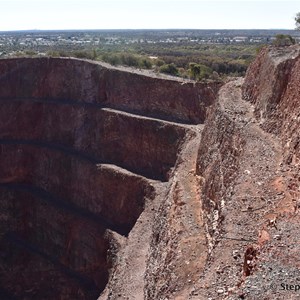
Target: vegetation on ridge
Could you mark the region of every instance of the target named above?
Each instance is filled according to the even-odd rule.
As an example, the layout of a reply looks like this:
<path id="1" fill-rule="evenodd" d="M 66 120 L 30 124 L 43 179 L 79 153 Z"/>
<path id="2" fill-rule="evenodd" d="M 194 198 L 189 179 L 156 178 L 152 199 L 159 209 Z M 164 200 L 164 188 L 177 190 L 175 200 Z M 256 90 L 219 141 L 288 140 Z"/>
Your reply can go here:
<path id="1" fill-rule="evenodd" d="M 278 34 L 273 42 L 273 46 L 274 45 L 278 47 L 279 46 L 287 46 L 294 45 L 295 43 L 295 39 L 290 36 L 291 35 Z"/>
<path id="2" fill-rule="evenodd" d="M 66 51 L 62 50 L 56 51 L 51 50 L 46 53 L 48 56 L 57 57 L 73 57 L 103 61 L 115 66 L 121 65 L 143 69 L 151 69 L 155 72 L 197 80 L 218 79 L 228 76 L 243 76 L 245 73 L 249 64 L 255 58 L 257 45 L 214 45 L 198 44 L 193 46 L 179 45 L 173 45 L 172 47 L 168 45 L 146 45 L 142 46 L 132 45 L 113 45 L 90 50 L 86 49 L 74 51 Z M 29 54 L 26 50 L 25 54 Z"/>

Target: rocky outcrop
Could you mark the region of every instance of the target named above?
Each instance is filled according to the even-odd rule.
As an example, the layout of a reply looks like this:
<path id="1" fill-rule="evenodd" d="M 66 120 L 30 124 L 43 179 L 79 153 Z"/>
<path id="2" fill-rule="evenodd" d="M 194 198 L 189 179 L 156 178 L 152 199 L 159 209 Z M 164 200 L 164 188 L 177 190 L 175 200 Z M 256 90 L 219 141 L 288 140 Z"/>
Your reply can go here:
<path id="1" fill-rule="evenodd" d="M 300 117 L 298 112 L 300 88 L 299 86 L 300 74 L 300 51 L 299 46 L 291 46 L 293 47 L 273 48 L 265 48 L 259 55 L 249 68 L 245 80 L 243 87 L 243 98 L 254 104 L 257 116 L 259 119 L 262 127 L 267 131 L 281 136 L 284 149 L 286 154 L 285 159 L 289 162 L 298 163 L 300 158 L 299 147 L 298 132 Z"/>

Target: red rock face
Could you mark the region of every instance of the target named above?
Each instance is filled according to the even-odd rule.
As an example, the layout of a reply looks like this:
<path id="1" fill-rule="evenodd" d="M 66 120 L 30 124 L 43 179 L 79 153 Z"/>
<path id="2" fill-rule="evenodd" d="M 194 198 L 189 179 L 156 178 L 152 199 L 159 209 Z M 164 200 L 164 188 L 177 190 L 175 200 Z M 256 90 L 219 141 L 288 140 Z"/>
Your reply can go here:
<path id="1" fill-rule="evenodd" d="M 42 147 L 50 146 L 62 151 L 71 152 L 95 163 L 113 163 L 141 175 L 160 180 L 167 180 L 169 168 L 173 166 L 176 159 L 177 149 L 185 133 L 185 128 L 175 128 L 169 124 L 163 124 L 155 120 L 138 118 L 121 112 L 80 105 L 66 104 L 58 102 L 54 103 L 44 100 L 23 99 L 18 101 L 3 99 L 1 102 L 3 109 L 0 113 L 3 121 L 0 125 L 1 130 L 0 137 L 3 143 L 13 142 L 17 143 L 38 144 Z M 151 145 L 160 145 L 155 148 Z"/>
<path id="2" fill-rule="evenodd" d="M 295 163 L 299 161 L 300 155 L 300 151 L 298 139 L 298 129 L 300 124 L 299 112 L 298 114 L 300 89 L 299 83 L 300 77 L 300 50 L 298 45 L 290 47 L 277 49 L 271 48 L 266 48 L 261 52 L 257 58 L 248 69 L 243 87 L 243 97 L 247 100 L 251 101 L 255 106 L 256 114 L 260 119 L 263 128 L 270 132 L 274 133 L 281 136 L 286 155 L 286 161 Z"/>
<path id="3" fill-rule="evenodd" d="M 110 71 L 107 75 L 106 84 L 107 96 L 106 104 L 114 108 L 119 108 L 126 111 L 132 111 L 141 114 L 167 120 L 188 124 L 198 124 L 204 122 L 206 115 L 206 107 L 211 105 L 216 96 L 217 91 L 220 85 L 219 83 L 212 83 L 208 84 L 198 83 L 185 83 L 180 85 L 173 81 L 163 81 L 157 78 L 149 78 L 133 74 L 129 77 L 126 73 Z M 157 101 L 154 99 L 161 99 L 161 101 Z"/>
<path id="4" fill-rule="evenodd" d="M 201 189 L 204 196 L 202 200 L 202 204 L 207 213 L 213 213 L 213 210 L 221 209 L 221 201 L 224 197 L 231 183 L 234 181 L 239 164 L 239 158 L 243 150 L 245 141 L 241 133 L 241 130 L 234 120 L 224 112 L 220 105 L 216 104 L 209 112 L 207 120 L 207 125 L 204 130 L 202 136 L 202 142 L 199 149 L 198 156 L 197 173 L 206 179 Z"/>
<path id="5" fill-rule="evenodd" d="M 209 111 L 202 134 L 197 161 L 197 172 L 201 194 L 201 215 L 204 219 L 209 255 L 206 266 L 200 273 L 199 280 L 194 282 L 186 299 L 257 299 L 261 298 L 284 299 L 288 298 L 295 299 L 299 296 L 294 291 L 282 288 L 284 282 L 292 282 L 299 277 L 300 259 L 295 253 L 299 253 L 299 244 L 295 238 L 299 229 L 299 190 L 300 155 L 299 136 L 300 116 L 299 112 L 300 94 L 300 49 L 298 45 L 284 48 L 265 48 L 250 66 L 244 79 L 239 79 L 228 82 L 220 90 L 215 104 Z"/>
<path id="6" fill-rule="evenodd" d="M 105 287 L 109 279 L 109 271 L 115 263 L 112 255 L 119 240 L 130 235 L 145 207 L 146 203 L 155 202 L 156 194 L 162 194 L 153 186 L 167 186 L 187 134 L 192 128 L 186 124 L 201 124 L 206 116 L 206 107 L 213 103 L 220 84 L 195 84 L 154 78 L 108 68 L 98 64 L 72 59 L 37 58 L 0 60 L 0 250 L 1 280 L 0 294 L 2 298 L 39 299 L 95 299 Z M 143 247 L 137 244 L 133 248 Z"/>
<path id="7" fill-rule="evenodd" d="M 0 67 L 1 81 L 0 94 L 2 98 L 27 98 L 76 101 L 82 103 L 91 103 L 135 113 L 146 116 L 192 124 L 203 123 L 207 106 L 211 105 L 218 89 L 221 84 L 215 83 L 208 84 L 196 83 L 180 83 L 176 81 L 159 79 L 113 69 L 108 69 L 99 65 L 72 59 L 38 58 L 40 59 L 9 59 L 2 62 Z"/>

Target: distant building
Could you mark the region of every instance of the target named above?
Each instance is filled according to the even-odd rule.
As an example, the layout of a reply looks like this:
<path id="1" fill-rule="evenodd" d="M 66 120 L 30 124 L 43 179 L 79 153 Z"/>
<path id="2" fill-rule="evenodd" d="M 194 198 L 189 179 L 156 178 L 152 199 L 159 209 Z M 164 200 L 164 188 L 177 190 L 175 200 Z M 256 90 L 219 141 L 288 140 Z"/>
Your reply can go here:
<path id="1" fill-rule="evenodd" d="M 248 38 L 249 37 L 240 36 L 236 36 L 238 37 L 234 37 L 233 40 L 235 42 L 246 42 Z"/>

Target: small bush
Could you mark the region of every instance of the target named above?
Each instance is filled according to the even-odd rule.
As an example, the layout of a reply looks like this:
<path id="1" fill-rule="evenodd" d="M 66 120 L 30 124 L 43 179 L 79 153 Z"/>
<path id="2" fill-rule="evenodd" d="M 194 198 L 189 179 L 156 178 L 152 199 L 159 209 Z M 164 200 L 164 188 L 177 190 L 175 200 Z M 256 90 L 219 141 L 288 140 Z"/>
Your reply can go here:
<path id="1" fill-rule="evenodd" d="M 52 57 L 69 57 L 70 55 L 71 54 L 67 52 L 62 50 L 59 51 L 51 50 L 47 52 L 46 55 Z"/>
<path id="2" fill-rule="evenodd" d="M 155 63 L 156 66 L 160 67 L 164 65 L 165 63 L 165 61 L 160 59 L 156 59 L 154 63 Z"/>
<path id="3" fill-rule="evenodd" d="M 288 46 L 296 44 L 295 43 L 295 39 L 290 36 L 290 35 L 289 35 L 280 34 L 276 35 L 275 39 L 272 44 L 278 47 Z"/>
<path id="4" fill-rule="evenodd" d="M 146 69 L 151 69 L 152 67 L 152 62 L 151 60 L 146 58 L 142 58 L 140 61 L 140 67 Z"/>
<path id="5" fill-rule="evenodd" d="M 26 50 L 25 53 L 26 56 L 35 56 L 39 54 L 35 51 L 33 50 Z"/>
<path id="6" fill-rule="evenodd" d="M 124 54 L 121 54 L 121 64 L 124 65 L 132 67 L 139 67 L 140 63 L 139 65 L 139 58 L 136 56 L 131 54 L 127 54 L 128 53 Z"/>
<path id="7" fill-rule="evenodd" d="M 115 54 L 112 54 L 106 53 L 104 54 L 100 57 L 103 61 L 115 66 L 115 65 L 119 65 L 121 64 L 121 60 L 119 55 Z"/>
<path id="8" fill-rule="evenodd" d="M 79 50 L 80 51 L 76 51 L 72 53 L 72 56 L 77 57 L 75 58 L 86 59 L 95 60 L 97 55 L 95 51 L 91 51 Z"/>
<path id="9" fill-rule="evenodd" d="M 193 79 L 197 80 L 201 80 L 209 78 L 212 74 L 212 69 L 207 66 L 206 66 L 202 64 L 190 63 L 189 65 L 189 69 L 190 77 Z"/>
<path id="10" fill-rule="evenodd" d="M 152 67 L 152 62 L 148 57 L 144 57 L 139 55 L 128 53 L 110 53 L 108 52 L 101 55 L 100 58 L 102 60 L 113 65 L 123 65 L 131 67 L 147 69 L 151 69 Z"/>
<path id="11" fill-rule="evenodd" d="M 178 76 L 179 72 L 179 71 L 175 64 L 173 63 L 169 64 L 165 64 L 160 67 L 159 71 L 162 73 L 169 74 L 169 75 Z"/>

